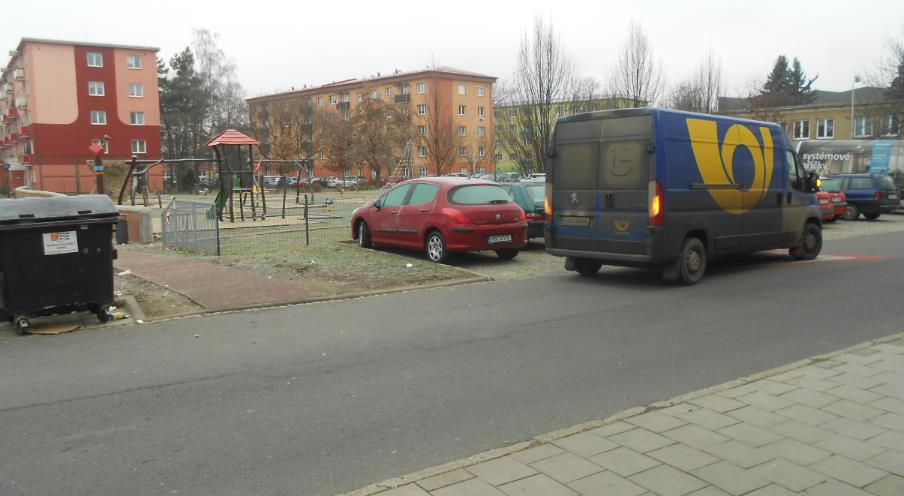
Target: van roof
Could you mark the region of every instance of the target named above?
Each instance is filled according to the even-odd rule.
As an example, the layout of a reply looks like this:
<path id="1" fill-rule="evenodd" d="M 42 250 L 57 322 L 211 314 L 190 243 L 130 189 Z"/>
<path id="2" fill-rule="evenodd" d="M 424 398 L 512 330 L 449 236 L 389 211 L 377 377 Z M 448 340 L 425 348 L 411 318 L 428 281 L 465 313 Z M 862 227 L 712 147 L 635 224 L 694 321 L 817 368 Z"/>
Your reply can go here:
<path id="1" fill-rule="evenodd" d="M 651 115 L 671 115 L 689 117 L 699 117 L 723 119 L 734 122 L 741 122 L 763 126 L 776 127 L 779 125 L 773 122 L 759 121 L 734 117 L 700 113 L 658 108 L 653 108 L 635 108 L 604 110 L 592 112 L 581 113 L 565 116 L 558 119 L 557 123 L 585 121 L 589 120 L 636 116 Z"/>

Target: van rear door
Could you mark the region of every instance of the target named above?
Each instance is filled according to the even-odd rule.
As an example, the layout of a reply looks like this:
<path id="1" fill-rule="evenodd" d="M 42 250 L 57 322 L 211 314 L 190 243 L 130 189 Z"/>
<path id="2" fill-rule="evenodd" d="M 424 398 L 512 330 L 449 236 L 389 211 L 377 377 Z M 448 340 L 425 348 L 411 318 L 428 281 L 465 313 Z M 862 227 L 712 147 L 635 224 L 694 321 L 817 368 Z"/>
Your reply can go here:
<path id="1" fill-rule="evenodd" d="M 649 216 L 649 182 L 651 177 L 655 177 L 653 156 L 651 152 L 652 136 L 652 115 L 610 118 L 603 121 L 602 140 L 599 153 L 598 184 L 601 200 L 601 207 L 598 212 L 598 251 L 626 254 L 644 254 Z"/>
<path id="2" fill-rule="evenodd" d="M 598 220 L 596 214 L 600 207 L 601 201 L 598 190 L 598 181 L 599 142 L 601 134 L 601 119 L 559 122 L 556 127 L 554 156 L 551 162 L 553 167 L 552 182 L 552 204 L 553 218 L 547 220 L 551 223 L 552 231 L 551 248 L 591 251 L 597 251 Z"/>

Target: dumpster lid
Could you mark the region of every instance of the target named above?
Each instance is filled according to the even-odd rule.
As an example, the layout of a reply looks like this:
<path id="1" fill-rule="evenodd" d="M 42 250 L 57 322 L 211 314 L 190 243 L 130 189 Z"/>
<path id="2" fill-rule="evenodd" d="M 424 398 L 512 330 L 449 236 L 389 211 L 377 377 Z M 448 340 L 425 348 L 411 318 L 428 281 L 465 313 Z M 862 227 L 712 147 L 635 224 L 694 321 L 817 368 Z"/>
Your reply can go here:
<path id="1" fill-rule="evenodd" d="M 109 217 L 119 215 L 111 199 L 105 195 L 82 195 L 80 196 L 67 196 L 43 198 L 0 199 L 0 223 L 12 223 L 59 219 Z"/>

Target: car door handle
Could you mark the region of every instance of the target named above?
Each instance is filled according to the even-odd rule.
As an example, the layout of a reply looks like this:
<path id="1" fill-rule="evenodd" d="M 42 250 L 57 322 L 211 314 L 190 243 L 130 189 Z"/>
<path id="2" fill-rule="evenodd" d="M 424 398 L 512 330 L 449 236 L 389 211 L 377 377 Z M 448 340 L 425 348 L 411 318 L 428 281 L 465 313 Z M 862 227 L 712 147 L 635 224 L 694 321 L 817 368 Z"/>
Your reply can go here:
<path id="1" fill-rule="evenodd" d="M 392 209 L 391 214 L 398 214 L 399 212 L 399 210 L 393 210 Z"/>
<path id="2" fill-rule="evenodd" d="M 425 213 L 429 212 L 429 209 L 427 208 L 421 208 L 420 211 L 421 213 Z"/>
<path id="3" fill-rule="evenodd" d="M 614 207 L 614 194 L 610 192 L 605 194 L 605 200 L 607 208 L 611 208 L 610 209 Z"/>

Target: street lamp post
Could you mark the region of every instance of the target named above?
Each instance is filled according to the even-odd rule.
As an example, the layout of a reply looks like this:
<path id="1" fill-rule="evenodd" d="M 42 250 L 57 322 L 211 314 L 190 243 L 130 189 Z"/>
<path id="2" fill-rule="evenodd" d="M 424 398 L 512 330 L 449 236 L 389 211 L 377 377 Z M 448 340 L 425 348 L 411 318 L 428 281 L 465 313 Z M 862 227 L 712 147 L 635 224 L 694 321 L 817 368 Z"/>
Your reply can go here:
<path id="1" fill-rule="evenodd" d="M 851 115 L 850 119 L 851 131 L 851 139 L 854 139 L 855 135 L 855 116 L 854 112 L 855 96 L 855 84 L 860 82 L 861 78 L 857 75 L 855 75 L 852 82 L 851 101 Z"/>

